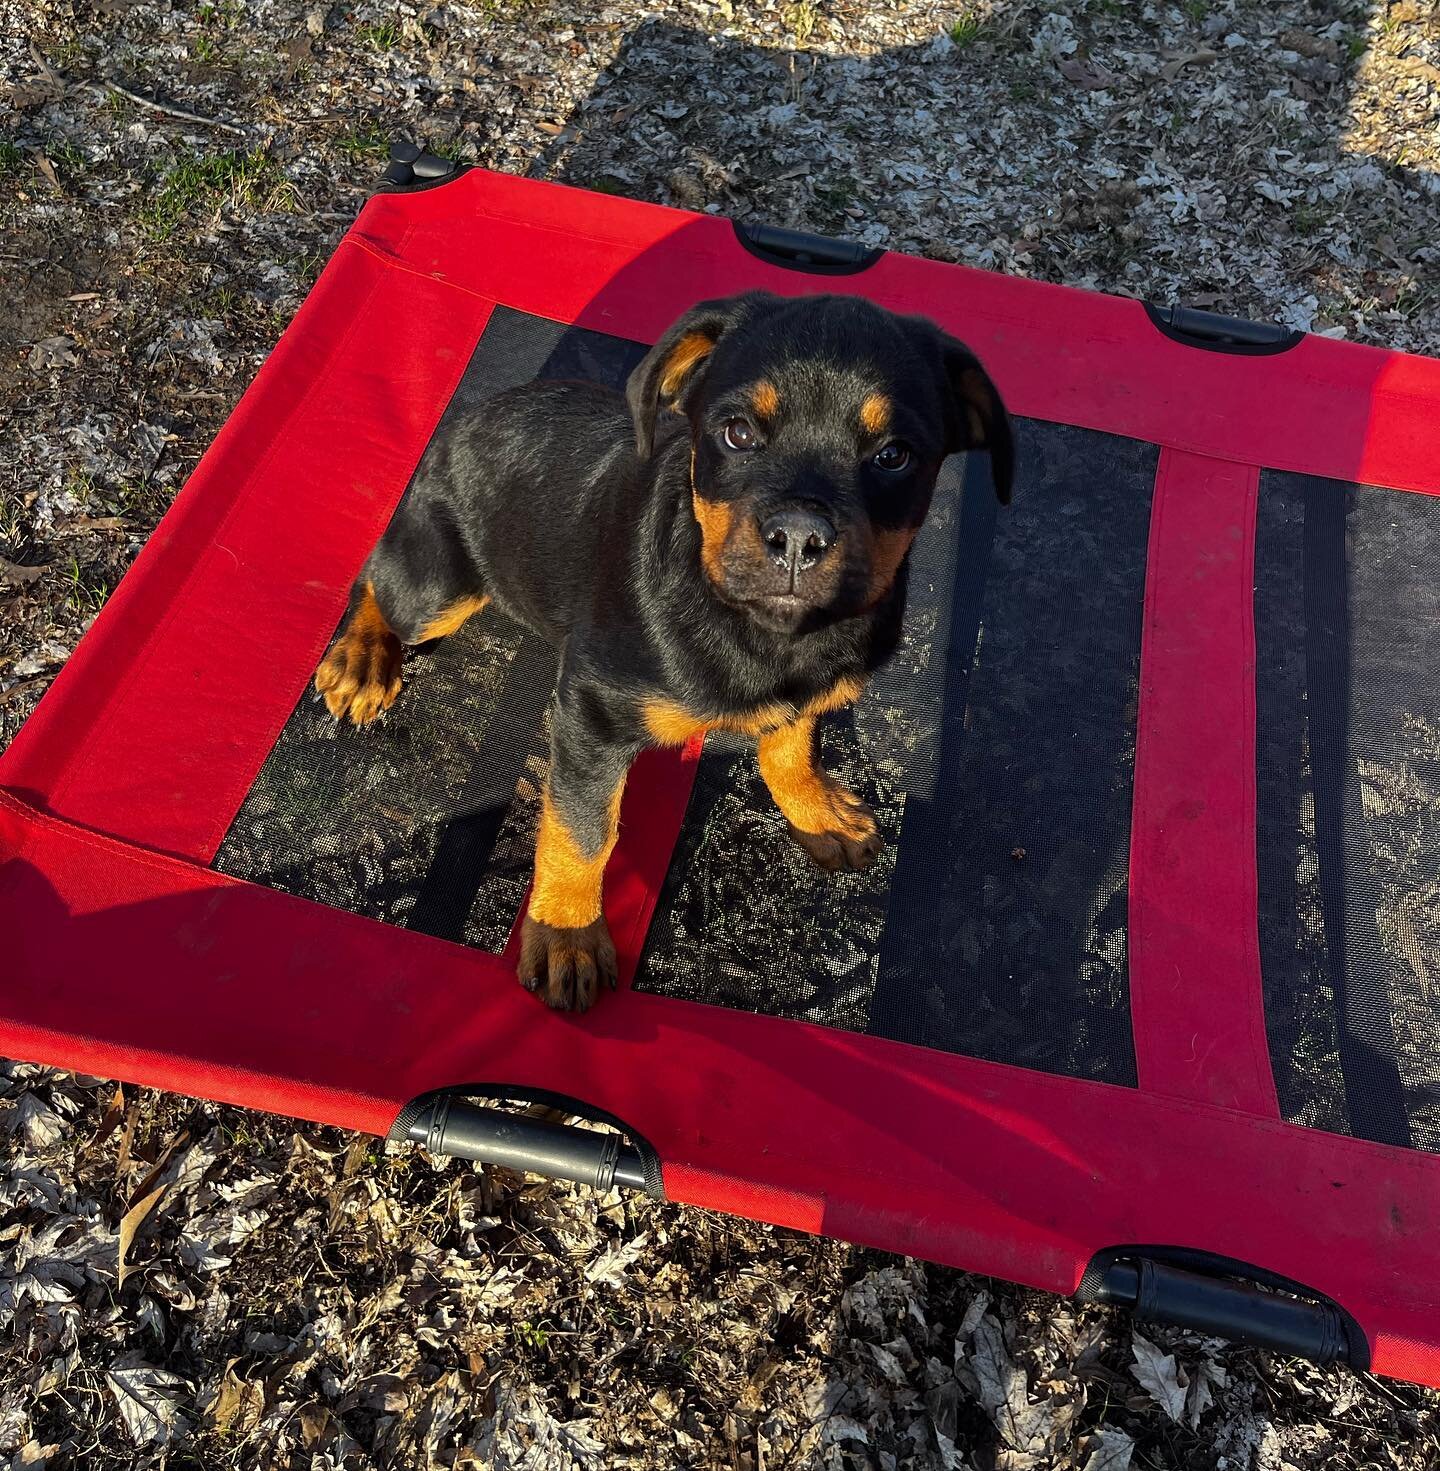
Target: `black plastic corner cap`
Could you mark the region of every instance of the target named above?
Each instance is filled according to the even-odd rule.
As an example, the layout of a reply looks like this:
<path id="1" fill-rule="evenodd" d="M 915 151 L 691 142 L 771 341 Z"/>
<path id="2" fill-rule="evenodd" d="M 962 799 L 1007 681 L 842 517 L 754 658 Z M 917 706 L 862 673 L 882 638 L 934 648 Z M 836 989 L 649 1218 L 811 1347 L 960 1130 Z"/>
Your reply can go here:
<path id="1" fill-rule="evenodd" d="M 382 188 L 387 192 L 414 192 L 448 182 L 468 171 L 468 167 L 431 153 L 418 144 L 407 140 L 395 140 L 390 143 L 388 165 L 383 177 Z"/>

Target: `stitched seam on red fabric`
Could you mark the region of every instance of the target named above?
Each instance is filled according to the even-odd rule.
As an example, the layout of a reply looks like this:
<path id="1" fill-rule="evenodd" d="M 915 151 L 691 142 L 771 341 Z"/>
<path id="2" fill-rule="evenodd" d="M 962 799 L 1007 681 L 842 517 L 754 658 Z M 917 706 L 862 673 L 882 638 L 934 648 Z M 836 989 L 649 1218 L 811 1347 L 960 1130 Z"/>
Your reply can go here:
<path id="1" fill-rule="evenodd" d="M 1244 585 L 1250 593 L 1242 598 L 1242 636 L 1243 646 L 1242 691 L 1246 764 L 1244 769 L 1245 833 L 1245 905 L 1241 925 L 1250 974 L 1255 978 L 1255 989 L 1247 1004 L 1253 1067 L 1266 1103 L 1276 1119 L 1280 1118 L 1280 1105 L 1266 1029 L 1264 979 L 1260 955 L 1258 907 L 1257 788 L 1257 738 L 1256 652 L 1254 614 L 1255 550 L 1256 545 L 1260 467 L 1248 466 L 1242 561 L 1246 574 Z"/>
<path id="2" fill-rule="evenodd" d="M 227 530 L 246 501 L 245 487 L 257 483 L 284 442 L 286 429 L 330 380 L 343 355 L 343 350 L 364 319 L 365 309 L 381 282 L 378 277 L 366 292 L 351 322 L 331 351 L 322 370 L 301 395 L 284 424 L 278 428 L 264 457 L 234 494 L 234 498 L 221 523 L 216 529 L 209 546 L 193 561 L 173 594 L 166 614 L 147 639 L 128 680 L 118 685 L 94 717 L 91 725 L 98 727 L 108 723 L 163 641 L 163 636 L 181 614 L 186 596 L 213 549 L 223 544 Z M 50 802 L 58 808 L 81 774 L 93 765 L 94 742 L 86 742 L 78 756 L 52 790 Z"/>
<path id="3" fill-rule="evenodd" d="M 307 644 L 305 661 L 294 699 L 288 701 L 269 725 L 262 740 L 257 741 L 243 770 L 226 792 L 224 802 L 217 805 L 219 816 L 206 832 L 200 851 L 204 862 L 211 863 L 218 848 L 299 700 L 303 698 L 320 658 L 333 632 L 333 618 L 318 627 Z M 489 320 L 488 312 L 480 323 L 469 353 L 457 355 L 458 362 L 443 398 L 435 423 L 416 457 L 416 465 L 423 456 L 468 366 L 470 357 Z M 405 492 L 403 485 L 389 514 L 393 514 L 394 506 Z M 367 548 L 356 568 L 357 573 L 369 552 Z M 413 465 L 406 486 L 415 473 Z M 376 537 L 383 533 L 383 521 Z"/>

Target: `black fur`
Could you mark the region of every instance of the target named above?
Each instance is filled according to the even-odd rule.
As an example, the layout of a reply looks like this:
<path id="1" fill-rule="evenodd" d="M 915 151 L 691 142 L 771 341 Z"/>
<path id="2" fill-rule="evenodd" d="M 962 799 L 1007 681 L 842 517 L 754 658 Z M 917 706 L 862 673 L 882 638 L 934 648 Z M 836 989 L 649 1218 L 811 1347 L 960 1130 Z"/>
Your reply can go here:
<path id="1" fill-rule="evenodd" d="M 890 658 L 900 636 L 909 553 L 878 587 L 872 550 L 886 534 L 906 535 L 923 521 L 944 456 L 978 444 L 991 450 L 1000 500 L 1008 500 L 1013 459 L 1008 422 L 1000 397 L 969 351 L 924 319 L 896 316 L 857 298 L 828 296 L 788 300 L 757 293 L 698 306 L 675 324 L 631 376 L 626 397 L 586 383 L 537 383 L 502 394 L 438 434 L 361 578 L 401 642 L 414 643 L 435 616 L 461 599 L 486 596 L 557 646 L 559 671 L 552 712 L 551 801 L 582 850 L 596 853 L 607 837 L 606 806 L 639 749 L 650 743 L 644 709 L 657 698 L 708 717 L 737 716 L 777 703 L 801 708 L 849 677 L 862 678 Z M 758 527 L 799 507 L 833 529 L 834 543 L 812 571 L 763 542 Z M 705 571 L 697 507 L 736 528 L 732 544 Z M 856 415 L 870 394 L 890 405 L 890 428 L 867 436 Z M 738 452 L 725 445 L 726 425 L 739 417 L 761 432 L 763 447 Z M 872 456 L 893 440 L 909 446 L 911 463 L 899 473 L 875 467 Z M 763 423 L 753 397 L 759 382 L 773 387 L 779 411 Z"/>

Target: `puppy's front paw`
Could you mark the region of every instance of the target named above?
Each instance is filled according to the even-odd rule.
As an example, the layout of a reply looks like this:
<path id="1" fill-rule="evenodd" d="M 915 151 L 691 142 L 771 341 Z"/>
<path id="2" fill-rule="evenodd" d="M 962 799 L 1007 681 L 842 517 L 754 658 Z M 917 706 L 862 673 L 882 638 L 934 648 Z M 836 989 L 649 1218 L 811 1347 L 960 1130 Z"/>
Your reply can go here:
<path id="1" fill-rule="evenodd" d="M 398 638 L 391 632 L 356 631 L 352 626 L 333 645 L 317 670 L 314 683 L 335 720 L 348 719 L 356 725 L 370 723 L 393 704 L 401 689 L 402 650 Z"/>
<path id="2" fill-rule="evenodd" d="M 523 985 L 553 1009 L 586 1012 L 595 1001 L 603 984 L 614 990 L 618 983 L 618 965 L 615 949 L 603 917 L 582 928 L 558 928 L 537 921 L 527 915 L 522 924 L 518 977 Z"/>
<path id="3" fill-rule="evenodd" d="M 788 824 L 792 839 L 825 871 L 862 871 L 870 867 L 884 847 L 873 813 L 866 803 L 842 788 L 835 788 L 832 794 L 834 800 L 830 822 L 825 829 L 817 832 L 804 831 L 792 822 Z"/>

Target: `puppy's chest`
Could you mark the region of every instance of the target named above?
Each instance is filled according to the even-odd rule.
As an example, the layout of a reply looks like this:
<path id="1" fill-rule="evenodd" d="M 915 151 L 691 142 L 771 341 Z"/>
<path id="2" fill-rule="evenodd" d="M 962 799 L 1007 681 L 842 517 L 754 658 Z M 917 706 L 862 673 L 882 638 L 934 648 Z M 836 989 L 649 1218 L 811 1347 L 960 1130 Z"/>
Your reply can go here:
<path id="1" fill-rule="evenodd" d="M 647 698 L 641 705 L 643 723 L 651 739 L 660 746 L 681 746 L 710 731 L 717 730 L 759 738 L 796 723 L 851 704 L 859 697 L 864 685 L 858 677 L 848 676 L 838 681 L 832 688 L 802 703 L 768 702 L 745 709 L 725 710 L 696 709 L 664 697 Z"/>

